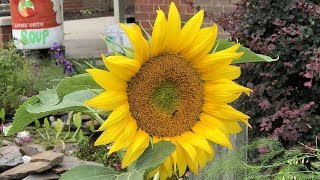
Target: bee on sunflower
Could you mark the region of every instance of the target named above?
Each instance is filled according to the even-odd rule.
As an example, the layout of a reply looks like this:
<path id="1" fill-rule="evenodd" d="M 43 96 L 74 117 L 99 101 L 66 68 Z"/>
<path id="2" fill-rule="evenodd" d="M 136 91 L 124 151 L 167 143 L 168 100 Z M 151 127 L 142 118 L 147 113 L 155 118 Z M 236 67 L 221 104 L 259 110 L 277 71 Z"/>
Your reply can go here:
<path id="1" fill-rule="evenodd" d="M 111 114 L 98 130 L 104 131 L 96 141 L 95 145 L 113 144 L 108 154 L 121 150 L 127 149 L 122 162 L 123 169 L 135 161 L 150 144 L 150 138 L 154 143 L 162 140 L 169 141 L 176 146 L 176 150 L 156 169 L 150 175 L 160 172 L 161 180 L 171 176 L 174 172 L 178 171 L 179 177 L 183 175 L 188 167 L 193 173 L 198 174 L 199 168 L 203 168 L 208 161 L 212 160 L 214 154 L 212 142 L 231 148 L 229 135 L 240 132 L 241 128 L 237 121 L 243 122 L 250 127 L 248 121 L 249 117 L 233 108 L 228 104 L 237 99 L 243 92 L 249 95 L 252 90 L 234 83 L 233 80 L 239 77 L 241 73 L 239 67 L 230 65 L 233 60 L 240 57 L 244 54 L 236 52 L 240 45 L 238 43 L 231 47 L 221 51 L 210 53 L 216 39 L 218 30 L 217 26 L 201 28 L 204 15 L 204 10 L 199 11 L 182 27 L 179 13 L 174 3 L 171 3 L 167 19 L 162 10 L 158 10 L 151 37 L 150 42 L 145 39 L 139 26 L 135 24 L 129 25 L 121 24 L 133 46 L 134 52 L 133 59 L 120 55 L 106 57 L 102 55 L 103 61 L 108 71 L 97 69 L 88 69 L 87 71 L 92 77 L 105 91 L 92 99 L 84 102 L 86 105 L 105 110 L 112 110 Z"/>

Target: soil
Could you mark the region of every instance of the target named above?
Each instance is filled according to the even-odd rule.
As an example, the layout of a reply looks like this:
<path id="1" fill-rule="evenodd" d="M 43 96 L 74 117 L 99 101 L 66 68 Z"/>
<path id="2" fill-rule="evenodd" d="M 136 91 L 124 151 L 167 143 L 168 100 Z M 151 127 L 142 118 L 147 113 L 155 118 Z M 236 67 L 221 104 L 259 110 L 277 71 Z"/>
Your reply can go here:
<path id="1" fill-rule="evenodd" d="M 64 20 L 74 20 L 81 19 L 94 18 L 98 17 L 113 16 L 113 10 L 96 10 L 98 9 L 92 10 L 88 9 L 86 10 L 82 10 L 78 12 L 64 12 Z"/>

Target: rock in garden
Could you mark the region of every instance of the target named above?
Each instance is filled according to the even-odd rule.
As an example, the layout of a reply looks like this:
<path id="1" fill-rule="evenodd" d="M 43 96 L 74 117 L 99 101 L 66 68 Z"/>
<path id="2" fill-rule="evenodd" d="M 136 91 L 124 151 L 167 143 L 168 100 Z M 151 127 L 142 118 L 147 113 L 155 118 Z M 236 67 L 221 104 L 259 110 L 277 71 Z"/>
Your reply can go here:
<path id="1" fill-rule="evenodd" d="M 41 173 L 35 174 L 33 174 L 28 176 L 21 180 L 56 180 L 60 178 L 60 175 L 57 175 L 57 174 L 46 171 Z"/>
<path id="2" fill-rule="evenodd" d="M 22 156 L 22 155 L 19 151 L 19 147 L 15 146 L 7 146 L 0 148 L 0 172 L 2 172 L 18 165 L 22 163 L 23 163 Z"/>
<path id="3" fill-rule="evenodd" d="M 0 174 L 0 179 L 20 179 L 25 177 L 31 174 L 36 173 L 42 172 L 47 170 L 51 168 L 52 166 L 49 165 L 49 162 L 44 162 L 38 161 L 40 162 L 34 162 L 22 164 L 15 167 L 4 172 Z"/>
<path id="4" fill-rule="evenodd" d="M 31 157 L 31 162 L 48 162 L 51 167 L 52 167 L 62 162 L 63 160 L 64 154 L 55 152 L 53 151 L 44 151 L 44 152 L 37 154 Z"/>
<path id="5" fill-rule="evenodd" d="M 79 149 L 79 147 L 77 143 L 66 143 L 65 145 L 65 149 L 63 150 L 61 146 L 61 145 L 56 146 L 51 150 L 55 152 L 60 152 L 66 154 L 64 155 L 69 155 L 73 153 Z"/>
<path id="6" fill-rule="evenodd" d="M 33 145 L 28 145 L 20 147 L 20 151 L 23 155 L 32 156 L 33 156 L 40 153 L 45 151 L 45 148 L 44 147 L 40 145 L 35 144 Z"/>
<path id="7" fill-rule="evenodd" d="M 83 161 L 79 159 L 76 157 L 69 156 L 65 156 L 63 162 L 56 166 L 51 169 L 52 172 L 59 174 L 61 174 L 77 166 L 82 165 L 90 165 L 103 166 L 103 164 L 92 162 Z"/>
<path id="8" fill-rule="evenodd" d="M 81 114 L 81 117 L 83 121 L 87 121 L 91 120 L 91 117 L 88 115 L 83 114 L 82 116 Z"/>
<path id="9" fill-rule="evenodd" d="M 3 140 L 2 141 L 2 145 L 5 146 L 10 146 L 15 144 L 9 141 Z"/>
<path id="10" fill-rule="evenodd" d="M 31 159 L 30 163 L 27 163 L 19 165 L 0 174 L 0 179 L 18 179 L 23 178 L 31 174 L 38 173 L 45 171 L 55 166 L 63 161 L 63 156 L 65 156 L 61 153 L 57 153 L 52 151 L 45 151 L 43 152 L 31 157 Z"/>
<path id="11" fill-rule="evenodd" d="M 92 123 L 92 121 L 88 121 L 84 123 L 85 127 L 88 129 L 90 129 L 90 127 Z M 99 126 L 99 122 L 95 120 L 94 119 L 93 124 L 95 128 L 95 129 Z"/>

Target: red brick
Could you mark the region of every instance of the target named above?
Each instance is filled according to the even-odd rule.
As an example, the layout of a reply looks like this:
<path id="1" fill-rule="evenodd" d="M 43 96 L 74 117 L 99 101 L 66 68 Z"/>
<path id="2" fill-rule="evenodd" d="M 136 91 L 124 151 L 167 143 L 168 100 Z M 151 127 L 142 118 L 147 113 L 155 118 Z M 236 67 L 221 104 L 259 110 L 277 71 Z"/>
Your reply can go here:
<path id="1" fill-rule="evenodd" d="M 159 8 L 163 11 L 165 12 L 163 13 L 168 13 L 169 7 L 169 5 L 153 5 L 153 12 L 157 12 L 155 11 L 159 9 Z"/>
<path id="2" fill-rule="evenodd" d="M 147 13 L 135 13 L 135 17 L 137 21 L 144 20 L 149 20 L 149 14 Z"/>
<path id="3" fill-rule="evenodd" d="M 137 4 L 149 4 L 149 0 L 134 0 L 134 3 Z"/>
<path id="4" fill-rule="evenodd" d="M 182 14 L 186 13 L 186 12 L 185 8 L 186 9 L 185 5 L 178 5 L 177 8 L 180 14 Z"/>
<path id="5" fill-rule="evenodd" d="M 164 0 L 149 0 L 149 4 L 164 4 Z"/>
<path id="6" fill-rule="evenodd" d="M 164 0 L 164 4 L 170 4 L 172 2 L 176 3 L 174 4 L 176 5 L 180 4 L 179 1 L 180 0 Z"/>
<path id="7" fill-rule="evenodd" d="M 157 16 L 157 13 L 150 13 L 149 16 L 149 20 L 155 20 Z"/>
<path id="8" fill-rule="evenodd" d="M 154 12 L 153 5 L 147 4 L 140 4 L 139 7 L 140 12 Z"/>
<path id="9" fill-rule="evenodd" d="M 7 26 L 0 26 L 0 34 L 11 34 L 12 33 L 12 29 L 11 25 Z"/>
<path id="10" fill-rule="evenodd" d="M 12 38 L 10 37 L 12 37 L 11 34 L 0 34 L 0 42 L 5 43 L 11 41 Z"/>
<path id="11" fill-rule="evenodd" d="M 193 3 L 193 4 L 198 1 L 200 0 L 180 0 L 179 2 L 180 4 Z"/>
<path id="12" fill-rule="evenodd" d="M 135 12 L 140 12 L 140 5 L 139 4 L 135 4 L 134 9 L 135 7 Z"/>
<path id="13" fill-rule="evenodd" d="M 194 14 L 195 10 L 194 8 L 188 5 L 186 5 L 186 13 Z"/>
<path id="14" fill-rule="evenodd" d="M 151 29 L 152 27 L 150 25 L 149 21 L 139 21 L 144 29 Z"/>

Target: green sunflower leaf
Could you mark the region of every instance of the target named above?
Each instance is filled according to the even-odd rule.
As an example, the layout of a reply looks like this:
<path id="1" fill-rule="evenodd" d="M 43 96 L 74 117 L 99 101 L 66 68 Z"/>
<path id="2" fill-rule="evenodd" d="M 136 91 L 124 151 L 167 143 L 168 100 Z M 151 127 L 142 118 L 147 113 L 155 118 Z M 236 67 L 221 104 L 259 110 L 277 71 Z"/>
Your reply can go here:
<path id="1" fill-rule="evenodd" d="M 108 167 L 104 167 L 88 165 L 82 165 L 74 168 L 73 168 L 67 172 L 62 174 L 60 180 L 68 180 L 81 179 L 86 180 L 84 179 L 97 180 L 102 180 L 100 179 L 109 180 L 115 180 L 117 172 L 114 170 Z"/>
<path id="2" fill-rule="evenodd" d="M 145 175 L 165 161 L 175 150 L 175 146 L 171 143 L 167 141 L 159 141 L 161 142 L 155 143 L 152 148 L 150 145 L 138 159 L 135 164 L 131 171 L 123 173 L 116 172 L 116 171 L 108 167 L 90 166 L 80 166 L 73 168 L 67 172 L 61 175 L 60 180 L 86 179 L 95 180 L 105 179 L 106 180 L 143 180 Z"/>
<path id="3" fill-rule="evenodd" d="M 60 98 L 72 92 L 79 91 L 79 90 L 96 89 L 101 89 L 101 88 L 93 79 L 88 73 L 84 73 L 86 74 L 82 74 L 71 77 L 68 77 L 64 79 L 57 85 L 56 90 L 57 93 Z"/>
<path id="4" fill-rule="evenodd" d="M 250 62 L 271 62 L 276 61 L 280 58 L 278 57 L 275 59 L 265 55 L 259 54 L 253 52 L 248 48 L 241 46 L 240 47 L 237 51 L 238 52 L 244 52 L 244 53 L 240 58 L 236 59 L 231 63 L 234 64 Z M 217 40 L 214 46 L 214 52 L 217 52 L 228 48 L 236 44 L 235 42 L 231 42 L 227 40 Z"/>
<path id="5" fill-rule="evenodd" d="M 152 171 L 153 170 L 162 163 L 174 152 L 176 148 L 175 145 L 174 145 L 168 141 L 161 141 L 159 142 L 152 145 L 154 146 L 149 146 L 144 152 L 138 159 L 136 165 L 137 172 L 138 171 L 142 173 L 147 173 Z"/>
<path id="6" fill-rule="evenodd" d="M 36 114 L 39 113 L 52 113 L 68 111 L 82 111 L 88 109 L 81 103 L 92 98 L 98 95 L 89 90 L 81 90 L 79 91 L 73 92 L 64 96 L 62 101 L 60 103 L 53 105 L 40 102 L 33 104 L 28 105 L 26 109 L 28 112 Z"/>

